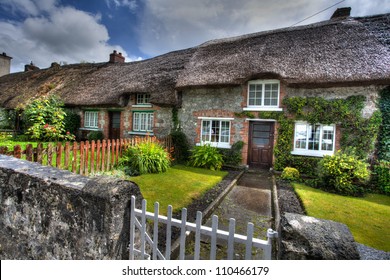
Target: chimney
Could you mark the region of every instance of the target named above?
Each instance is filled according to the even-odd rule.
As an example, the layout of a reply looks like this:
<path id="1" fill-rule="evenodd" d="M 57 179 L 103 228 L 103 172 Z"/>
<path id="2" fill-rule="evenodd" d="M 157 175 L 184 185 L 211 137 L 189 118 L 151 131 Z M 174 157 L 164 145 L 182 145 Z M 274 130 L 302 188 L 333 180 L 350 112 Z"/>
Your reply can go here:
<path id="1" fill-rule="evenodd" d="M 333 20 L 340 20 L 348 18 L 350 16 L 351 8 L 352 7 L 344 7 L 342 8 L 338 8 L 333 14 L 330 19 Z"/>
<path id="2" fill-rule="evenodd" d="M 113 53 L 110 54 L 110 58 L 109 62 L 112 63 L 124 63 L 125 61 L 125 57 L 121 55 L 123 54 L 120 51 L 118 54 L 116 50 L 114 50 Z"/>
<path id="3" fill-rule="evenodd" d="M 10 74 L 11 62 L 12 57 L 7 56 L 5 52 L 4 51 L 1 55 L 0 53 L 0 76 L 4 76 L 5 75 Z"/>
<path id="4" fill-rule="evenodd" d="M 32 71 L 37 70 L 41 69 L 40 68 L 34 65 L 32 61 L 31 62 L 30 64 L 26 64 L 25 66 L 25 70 L 24 72 Z"/>

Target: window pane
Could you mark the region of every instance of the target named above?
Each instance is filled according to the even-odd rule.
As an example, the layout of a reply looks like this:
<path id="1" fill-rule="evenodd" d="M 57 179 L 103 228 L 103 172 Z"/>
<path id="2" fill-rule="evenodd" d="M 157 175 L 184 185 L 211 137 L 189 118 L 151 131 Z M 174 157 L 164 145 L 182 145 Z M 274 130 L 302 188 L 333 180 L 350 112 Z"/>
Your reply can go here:
<path id="1" fill-rule="evenodd" d="M 230 123 L 227 121 L 221 121 L 221 127 L 220 142 L 229 143 L 230 131 Z"/>
<path id="2" fill-rule="evenodd" d="M 136 104 L 149 104 L 150 102 L 150 94 L 137 94 L 137 97 Z"/>
<path id="3" fill-rule="evenodd" d="M 202 123 L 202 142 L 209 142 L 210 140 L 210 121 L 206 120 L 205 119 Z"/>
<path id="4" fill-rule="evenodd" d="M 250 106 L 262 106 L 262 84 L 251 84 L 249 85 L 248 104 Z"/>
<path id="5" fill-rule="evenodd" d="M 88 127 L 97 128 L 98 126 L 98 112 L 94 112 L 88 111 L 84 113 L 84 127 Z"/>
<path id="6" fill-rule="evenodd" d="M 218 121 L 212 121 L 211 134 L 211 142 L 219 142 L 220 125 L 220 122 Z"/>
<path id="7" fill-rule="evenodd" d="M 137 100 L 136 104 L 142 104 L 142 98 L 143 100 L 142 96 L 143 98 L 142 94 L 137 94 Z"/>
<path id="8" fill-rule="evenodd" d="M 261 145 L 259 146 L 265 145 L 269 145 L 269 138 L 253 138 L 252 140 L 255 145 Z"/>
<path id="9" fill-rule="evenodd" d="M 306 149 L 307 131 L 307 126 L 304 124 L 297 124 L 295 128 L 295 148 L 302 149 Z"/>
<path id="10" fill-rule="evenodd" d="M 134 131 L 138 131 L 140 130 L 139 123 L 140 119 L 139 118 L 139 113 L 134 113 L 133 116 L 133 129 Z"/>
<path id="11" fill-rule="evenodd" d="M 143 132 L 151 131 L 149 132 L 153 131 L 154 115 L 153 113 L 146 113 L 136 112 L 134 113 L 133 114 L 133 131 L 145 131 Z"/>
<path id="12" fill-rule="evenodd" d="M 154 114 L 153 113 L 149 113 L 149 120 L 147 129 L 148 131 L 152 131 L 153 129 L 154 118 Z"/>
<path id="13" fill-rule="evenodd" d="M 308 149 L 311 150 L 319 150 L 319 146 L 320 130 L 320 125 L 309 125 L 309 130 Z"/>
<path id="14" fill-rule="evenodd" d="M 142 131 L 146 131 L 146 115 L 145 113 L 141 113 L 140 116 L 141 117 L 140 120 L 140 130 Z"/>
<path id="15" fill-rule="evenodd" d="M 332 126 L 323 126 L 322 142 L 321 149 L 325 151 L 332 151 L 333 149 L 334 127 Z"/>
<path id="16" fill-rule="evenodd" d="M 265 87 L 264 106 L 277 106 L 278 101 L 278 97 L 279 85 L 277 84 L 265 84 Z"/>
<path id="17" fill-rule="evenodd" d="M 202 123 L 201 140 L 202 142 L 223 143 L 229 143 L 230 141 L 230 122 L 228 121 L 216 120 L 203 120 Z"/>

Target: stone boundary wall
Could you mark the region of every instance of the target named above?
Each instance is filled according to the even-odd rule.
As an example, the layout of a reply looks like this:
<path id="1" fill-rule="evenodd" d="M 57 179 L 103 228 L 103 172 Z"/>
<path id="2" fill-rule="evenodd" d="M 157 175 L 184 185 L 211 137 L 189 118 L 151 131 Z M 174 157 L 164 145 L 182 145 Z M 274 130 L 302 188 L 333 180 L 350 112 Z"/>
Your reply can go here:
<path id="1" fill-rule="evenodd" d="M 139 203 L 142 197 L 138 186 L 130 182 L 106 177 L 88 178 L 65 171 L 6 156 L 0 154 L 0 259 L 59 259 L 128 259 L 129 255 L 128 249 L 129 241 L 131 195 L 135 195 Z"/>

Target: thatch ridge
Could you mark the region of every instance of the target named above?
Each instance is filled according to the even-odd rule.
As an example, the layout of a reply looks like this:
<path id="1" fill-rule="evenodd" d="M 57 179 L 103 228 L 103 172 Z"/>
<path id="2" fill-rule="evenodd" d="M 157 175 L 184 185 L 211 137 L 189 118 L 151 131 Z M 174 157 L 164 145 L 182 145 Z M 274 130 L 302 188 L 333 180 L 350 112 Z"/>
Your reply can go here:
<path id="1" fill-rule="evenodd" d="M 181 73 L 177 84 L 178 88 L 193 87 L 233 85 L 240 85 L 255 77 L 266 77 L 268 73 L 272 73 L 288 84 L 306 86 L 314 84 L 324 86 L 357 83 L 370 83 L 374 81 L 386 84 L 390 84 L 390 51 L 373 33 L 373 29 L 369 31 L 363 23 L 353 18 L 343 20 L 333 20 L 304 26 L 294 27 L 256 33 L 225 39 L 213 40 L 199 46 L 197 51 L 186 66 L 186 70 Z M 389 29 L 387 29 L 387 39 L 389 36 Z"/>

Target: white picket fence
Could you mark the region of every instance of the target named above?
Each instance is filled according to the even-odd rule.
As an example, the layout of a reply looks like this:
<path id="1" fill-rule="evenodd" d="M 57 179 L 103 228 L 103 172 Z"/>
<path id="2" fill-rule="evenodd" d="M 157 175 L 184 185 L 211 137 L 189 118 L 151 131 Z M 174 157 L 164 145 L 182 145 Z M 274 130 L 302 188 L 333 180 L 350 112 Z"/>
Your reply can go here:
<path id="1" fill-rule="evenodd" d="M 252 259 L 252 248 L 259 248 L 263 250 L 263 259 L 270 260 L 272 253 L 272 238 L 277 237 L 277 232 L 271 229 L 267 229 L 267 240 L 258 239 L 253 237 L 254 231 L 254 223 L 248 223 L 246 236 L 235 233 L 235 219 L 231 218 L 229 221 L 229 232 L 218 229 L 218 218 L 215 214 L 212 218 L 212 227 L 207 227 L 202 225 L 202 212 L 197 211 L 196 223 L 191 223 L 187 221 L 187 209 L 183 207 L 181 220 L 172 218 L 172 206 L 168 206 L 167 216 L 159 215 L 159 202 L 154 203 L 154 213 L 146 211 L 146 200 L 142 200 L 142 209 L 135 208 L 135 197 L 132 195 L 131 202 L 130 243 L 129 248 L 131 261 L 135 259 L 171 260 L 171 247 L 172 227 L 176 227 L 180 229 L 180 236 L 179 259 L 184 261 L 185 257 L 186 238 L 190 232 L 195 232 L 194 259 L 199 261 L 200 255 L 200 247 L 202 234 L 211 238 L 210 251 L 210 260 L 216 260 L 217 244 L 217 240 L 220 239 L 227 241 L 227 259 L 234 260 L 234 244 L 245 244 L 245 259 Z M 166 230 L 165 253 L 164 255 L 158 247 L 158 227 L 159 223 L 166 224 Z M 153 221 L 153 238 L 147 232 L 147 219 Z M 135 248 L 135 244 L 136 228 L 140 233 L 140 249 Z"/>

